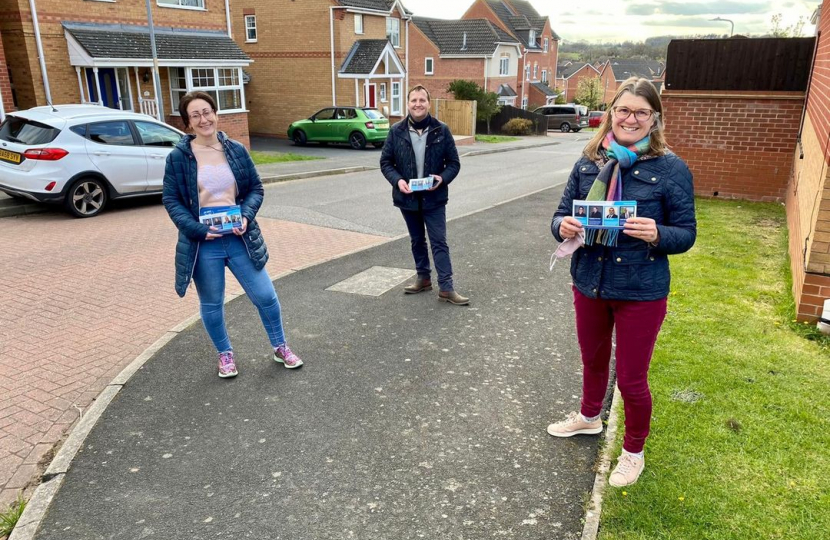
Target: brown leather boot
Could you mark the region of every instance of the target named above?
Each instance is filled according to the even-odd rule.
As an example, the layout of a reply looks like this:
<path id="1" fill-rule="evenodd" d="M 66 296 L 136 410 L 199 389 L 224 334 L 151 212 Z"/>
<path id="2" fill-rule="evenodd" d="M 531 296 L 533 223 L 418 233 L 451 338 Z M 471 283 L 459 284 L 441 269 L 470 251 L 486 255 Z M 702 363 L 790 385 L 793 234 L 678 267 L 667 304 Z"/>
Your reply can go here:
<path id="1" fill-rule="evenodd" d="M 469 305 L 469 298 L 462 296 L 455 291 L 440 291 L 439 294 L 439 301 L 447 302 L 451 303 L 455 305 Z"/>
<path id="2" fill-rule="evenodd" d="M 404 289 L 404 294 L 414 294 L 419 293 L 425 291 L 429 291 L 433 289 L 430 279 L 425 279 L 418 277 L 414 283 L 407 285 Z"/>

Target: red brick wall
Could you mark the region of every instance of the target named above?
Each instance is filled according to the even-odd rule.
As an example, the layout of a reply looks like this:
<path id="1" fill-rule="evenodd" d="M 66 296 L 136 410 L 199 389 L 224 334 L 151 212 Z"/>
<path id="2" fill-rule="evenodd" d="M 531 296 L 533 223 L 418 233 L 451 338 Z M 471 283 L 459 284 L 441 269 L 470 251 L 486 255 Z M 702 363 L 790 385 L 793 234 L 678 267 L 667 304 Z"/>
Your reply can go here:
<path id="1" fill-rule="evenodd" d="M 830 2 L 824 0 L 818 29 L 821 33 L 817 48 L 809 93 L 808 111 L 821 144 L 822 151 L 827 155 L 827 142 L 830 135 Z"/>
<path id="2" fill-rule="evenodd" d="M 7 112 L 14 110 L 14 106 L 8 70 L 6 66 L 6 59 L 3 44 L 0 38 L 0 96 L 2 96 L 3 110 Z"/>
<path id="3" fill-rule="evenodd" d="M 448 84 L 457 79 L 470 80 L 483 87 L 484 81 L 485 59 L 481 58 L 439 58 L 439 50 L 413 23 L 410 27 L 410 34 L 409 53 L 410 57 L 409 68 L 409 82 L 410 88 L 421 84 L 428 89 L 432 98 L 447 99 L 453 99 L 452 95 L 447 89 Z M 425 75 L 425 61 L 427 57 L 433 58 L 433 75 Z"/>
<path id="4" fill-rule="evenodd" d="M 219 129 L 224 132 L 227 136 L 244 144 L 250 150 L 250 140 L 248 122 L 248 113 L 232 113 L 230 114 L 220 114 L 218 122 Z M 165 122 L 183 131 L 186 131 L 180 115 L 166 115 Z"/>
<path id="5" fill-rule="evenodd" d="M 573 102 L 576 96 L 577 88 L 580 81 L 585 78 L 598 77 L 597 71 L 591 66 L 586 64 L 568 79 L 567 80 L 565 89 L 567 102 Z"/>
<path id="6" fill-rule="evenodd" d="M 742 92 L 668 91 L 662 93 L 667 141 L 670 147 L 688 163 L 694 175 L 696 193 L 704 196 L 734 198 L 762 201 L 780 201 L 784 199 L 793 163 L 792 148 L 796 140 L 802 112 L 803 92 L 766 93 L 762 92 Z"/>

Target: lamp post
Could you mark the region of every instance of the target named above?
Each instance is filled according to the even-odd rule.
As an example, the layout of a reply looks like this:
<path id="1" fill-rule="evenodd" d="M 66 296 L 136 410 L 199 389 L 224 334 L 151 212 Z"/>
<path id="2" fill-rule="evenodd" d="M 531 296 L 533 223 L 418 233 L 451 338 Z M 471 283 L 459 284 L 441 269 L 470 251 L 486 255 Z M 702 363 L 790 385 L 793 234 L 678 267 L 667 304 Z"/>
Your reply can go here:
<path id="1" fill-rule="evenodd" d="M 719 17 L 717 17 L 713 19 L 709 19 L 712 21 L 716 21 L 729 22 L 731 26 L 730 29 L 730 37 L 733 35 L 734 31 L 734 22 L 731 20 Z"/>
<path id="2" fill-rule="evenodd" d="M 153 65 L 153 70 L 154 90 L 156 95 L 157 117 L 159 121 L 163 122 L 163 108 L 160 83 L 159 65 L 155 40 L 155 34 L 151 7 L 150 0 L 146 0 L 146 6 L 150 39 L 151 50 Z"/>

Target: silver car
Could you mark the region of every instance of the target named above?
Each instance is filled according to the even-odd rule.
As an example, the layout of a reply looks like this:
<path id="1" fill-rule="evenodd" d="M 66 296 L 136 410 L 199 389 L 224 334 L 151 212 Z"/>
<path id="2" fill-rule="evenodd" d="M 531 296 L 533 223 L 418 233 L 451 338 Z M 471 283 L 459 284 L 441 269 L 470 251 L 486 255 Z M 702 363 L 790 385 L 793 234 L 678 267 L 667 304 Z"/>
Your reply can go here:
<path id="1" fill-rule="evenodd" d="M 578 132 L 583 128 L 588 128 L 588 114 L 587 107 L 579 105 L 569 104 L 564 104 L 560 105 L 549 105 L 540 107 L 532 111 L 538 114 L 542 114 L 548 117 L 548 130 L 559 130 L 564 133 L 571 131 Z"/>
<path id="2" fill-rule="evenodd" d="M 9 113 L 0 126 L 0 190 L 12 196 L 42 202 L 62 203 L 70 213 L 78 217 L 91 217 L 100 213 L 110 199 L 161 194 L 166 157 L 183 136 L 182 132 L 149 116 L 95 105 L 54 105 Z"/>

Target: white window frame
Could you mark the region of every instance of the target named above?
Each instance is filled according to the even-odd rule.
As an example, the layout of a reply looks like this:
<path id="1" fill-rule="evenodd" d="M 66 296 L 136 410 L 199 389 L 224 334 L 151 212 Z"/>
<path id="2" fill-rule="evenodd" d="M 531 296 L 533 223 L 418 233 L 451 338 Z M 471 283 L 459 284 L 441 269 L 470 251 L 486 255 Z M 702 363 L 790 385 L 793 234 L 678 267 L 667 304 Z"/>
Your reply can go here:
<path id="1" fill-rule="evenodd" d="M 401 82 L 396 81 L 392 81 L 391 86 L 391 115 L 398 116 L 402 116 L 402 103 Z"/>
<path id="2" fill-rule="evenodd" d="M 499 76 L 505 76 L 509 74 L 509 66 L 510 56 L 504 56 L 500 58 L 499 67 Z"/>
<path id="3" fill-rule="evenodd" d="M 173 95 L 174 91 L 182 94 L 196 90 L 204 91 L 212 95 L 217 102 L 217 114 L 232 114 L 246 111 L 245 106 L 245 96 L 242 77 L 243 77 L 242 69 L 237 67 L 221 67 L 209 68 L 199 67 L 195 68 L 183 67 L 172 67 L 168 68 L 168 74 L 170 82 L 171 114 L 175 115 L 179 115 L 178 106 L 173 107 L 174 100 Z M 240 108 L 230 109 L 222 109 L 219 98 L 219 91 L 239 91 L 239 98 Z M 200 70 L 213 71 L 213 77 L 214 85 L 210 86 L 198 86 L 194 85 L 194 71 Z M 234 70 L 237 84 L 220 84 L 220 70 Z M 187 88 L 183 89 L 173 86 L 175 80 L 179 79 L 173 75 L 179 69 L 183 69 L 185 72 Z"/>
<path id="4" fill-rule="evenodd" d="M 157 6 L 161 7 L 179 9 L 185 9 L 207 11 L 205 4 L 206 0 L 156 0 Z M 195 5 L 188 5 L 190 4 L 197 4 Z"/>
<path id="5" fill-rule="evenodd" d="M 434 61 L 433 57 L 426 57 L 425 60 L 425 72 L 424 70 L 425 75 L 433 75 L 434 73 Z"/>
<path id="6" fill-rule="evenodd" d="M 358 14 L 354 14 L 354 28 L 355 34 L 364 34 L 364 23 L 363 14 L 356 13 Z"/>
<path id="7" fill-rule="evenodd" d="M 531 68 L 529 64 L 525 66 L 525 76 L 526 80 L 530 80 L 530 78 Z"/>
<path id="8" fill-rule="evenodd" d="M 385 103 L 387 102 L 387 84 L 385 83 L 380 83 L 379 86 L 379 98 L 380 102 Z"/>
<path id="9" fill-rule="evenodd" d="M 400 19 L 393 17 L 386 17 L 386 31 L 387 39 L 392 43 L 393 47 L 397 48 L 401 48 L 400 41 Z"/>
<path id="10" fill-rule="evenodd" d="M 244 15 L 245 31 L 245 43 L 253 43 L 257 42 L 257 36 L 256 15 L 254 14 Z M 253 29 L 253 38 L 251 38 L 249 32 Z M 252 25 L 248 24 L 252 22 Z"/>
<path id="11" fill-rule="evenodd" d="M 529 37 L 528 41 L 530 45 L 535 45 L 536 41 L 536 35 L 535 30 L 530 30 L 529 33 Z"/>
<path id="12" fill-rule="evenodd" d="M 546 54 L 549 50 L 549 40 L 546 36 L 543 41 L 543 49 Z"/>
<path id="13" fill-rule="evenodd" d="M 547 83 L 548 82 L 547 77 L 547 70 L 543 69 L 542 72 L 541 82 L 543 83 Z"/>
<path id="14" fill-rule="evenodd" d="M 539 67 L 538 64 L 534 64 L 533 71 L 533 80 L 538 80 Z"/>
<path id="15" fill-rule="evenodd" d="M 526 110 L 528 107 L 528 97 L 524 97 L 522 100 L 522 106 L 521 108 Z"/>

